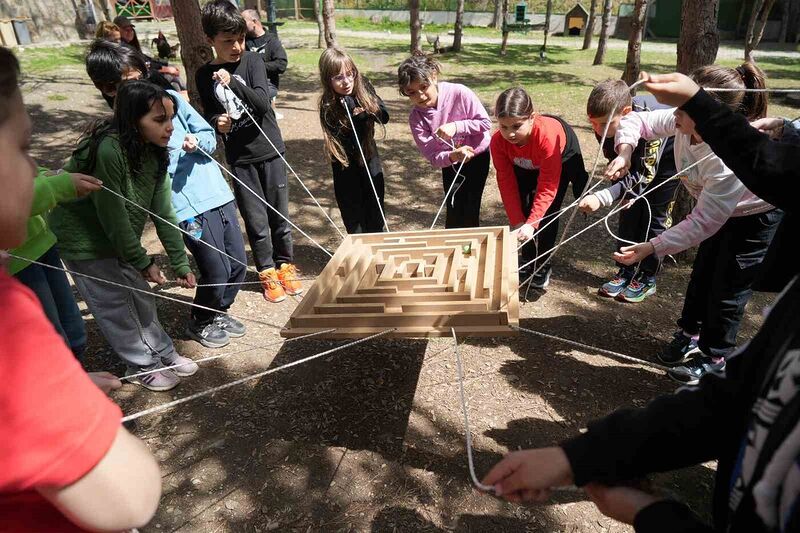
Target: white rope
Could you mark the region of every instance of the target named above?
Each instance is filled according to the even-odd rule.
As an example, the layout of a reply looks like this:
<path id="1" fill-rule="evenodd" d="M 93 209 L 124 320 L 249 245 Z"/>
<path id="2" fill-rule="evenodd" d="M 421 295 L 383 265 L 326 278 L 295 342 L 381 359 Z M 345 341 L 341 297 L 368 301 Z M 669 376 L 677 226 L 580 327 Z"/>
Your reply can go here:
<path id="1" fill-rule="evenodd" d="M 238 101 L 244 111 L 248 116 L 259 131 L 268 142 L 272 148 L 281 159 L 293 175 L 301 185 L 320 210 L 344 240 L 345 235 L 334 222 L 328 214 L 326 210 L 320 205 L 316 198 L 306 186 L 285 158 L 280 152 L 269 137 L 260 126 L 260 124 L 250 112 L 248 108 L 232 90 L 227 83 L 222 83 L 230 92 L 234 99 Z"/>
<path id="2" fill-rule="evenodd" d="M 212 312 L 218 314 L 223 314 L 237 319 L 251 322 L 267 326 L 274 329 L 282 329 L 281 327 L 261 320 L 240 316 L 227 312 L 171 297 L 150 290 L 146 290 L 130 286 L 82 273 L 71 271 L 65 268 L 60 267 L 18 256 L 14 254 L 8 253 L 10 257 L 55 270 L 58 270 L 69 274 L 72 276 L 78 276 L 97 281 L 121 288 L 145 294 L 184 305 Z"/>
<path id="3" fill-rule="evenodd" d="M 396 328 L 391 328 L 378 333 L 317 354 L 300 359 L 287 364 L 241 378 L 231 382 L 170 402 L 151 408 L 123 417 L 121 421 L 125 422 L 139 418 L 148 415 L 164 411 L 176 406 L 204 397 L 265 376 L 342 350 L 362 343 L 375 338 L 383 336 L 396 330 Z"/>
<path id="4" fill-rule="evenodd" d="M 444 197 L 443 201 L 438 210 L 431 226 L 430 229 L 433 230 L 440 215 L 447 202 L 448 198 L 454 187 L 458 179 L 460 173 L 466 161 L 466 158 L 461 160 L 461 162 L 454 176 L 453 180 Z"/>
<path id="5" fill-rule="evenodd" d="M 251 193 L 266 206 L 288 223 L 310 241 L 318 247 L 330 257 L 333 257 L 333 254 L 312 238 L 274 207 L 252 189 L 211 155 L 198 146 L 196 149 L 205 155 L 216 164 L 233 179 Z"/>
<path id="6" fill-rule="evenodd" d="M 766 88 L 706 88 L 702 88 L 707 92 L 735 92 L 758 93 L 795 93 L 800 92 L 800 89 Z"/>
<path id="7" fill-rule="evenodd" d="M 334 328 L 308 334 L 301 336 L 288 339 L 283 339 L 277 342 L 258 346 L 251 346 L 245 349 L 225 354 L 216 355 L 194 360 L 184 363 L 168 366 L 163 366 L 150 370 L 140 372 L 120 377 L 120 381 L 128 380 L 139 377 L 167 370 L 178 368 L 192 364 L 196 364 L 240 354 L 258 349 L 262 349 L 279 344 L 282 345 L 286 343 L 332 332 L 336 330 Z"/>
<path id="8" fill-rule="evenodd" d="M 361 156 L 364 166 L 365 171 L 367 174 L 380 213 L 387 232 L 390 231 L 381 203 L 373 178 L 370 171 L 369 166 L 362 148 L 360 140 L 356 131 L 355 125 L 349 109 L 344 98 L 341 98 L 340 102 L 345 109 Z"/>

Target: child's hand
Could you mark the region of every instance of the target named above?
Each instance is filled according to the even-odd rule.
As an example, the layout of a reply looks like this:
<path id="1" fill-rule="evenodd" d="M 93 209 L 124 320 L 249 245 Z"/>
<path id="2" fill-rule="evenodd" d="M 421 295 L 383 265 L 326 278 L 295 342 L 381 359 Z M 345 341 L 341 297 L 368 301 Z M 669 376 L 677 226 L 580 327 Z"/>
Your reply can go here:
<path id="1" fill-rule="evenodd" d="M 217 117 L 217 121 L 216 125 L 218 132 L 225 134 L 230 132 L 232 128 L 232 121 L 229 115 L 225 114 L 222 114 Z"/>
<path id="2" fill-rule="evenodd" d="M 191 134 L 187 134 L 183 142 L 182 148 L 185 152 L 189 153 L 194 152 L 197 148 L 197 138 Z"/>
<path id="3" fill-rule="evenodd" d="M 227 86 L 230 84 L 231 78 L 230 74 L 224 69 L 220 69 L 213 74 L 212 78 L 225 86 Z"/>
<path id="4" fill-rule="evenodd" d="M 90 372 L 88 375 L 92 382 L 107 395 L 112 391 L 122 387 L 121 381 L 114 375 L 108 372 Z"/>
<path id="5" fill-rule="evenodd" d="M 176 278 L 178 285 L 184 288 L 196 288 L 196 280 L 194 275 L 191 271 L 184 276 Z"/>
<path id="6" fill-rule="evenodd" d="M 784 121 L 780 118 L 771 118 L 767 117 L 751 122 L 751 126 L 763 133 L 767 133 L 771 138 L 779 138 L 783 135 Z"/>
<path id="7" fill-rule="evenodd" d="M 155 263 L 151 263 L 150 265 L 141 272 L 145 280 L 161 285 L 167 282 L 166 278 L 163 274 L 159 268 Z"/>
<path id="8" fill-rule="evenodd" d="M 587 494 L 603 514 L 618 521 L 628 524 L 633 524 L 635 518 L 639 511 L 659 500 L 659 498 L 638 489 L 624 486 L 610 487 L 594 483 L 590 483 L 584 487 Z"/>
<path id="9" fill-rule="evenodd" d="M 562 486 L 571 484 L 573 476 L 569 462 L 563 450 L 559 447 L 515 451 L 508 454 L 498 463 L 491 470 L 482 481 L 483 484 L 493 486 L 498 497 L 502 497 L 512 502 L 531 501 L 543 501 L 548 498 L 552 487 Z"/>
<path id="10" fill-rule="evenodd" d="M 535 230 L 531 224 L 525 223 L 517 229 L 517 237 L 518 241 L 523 242 L 527 242 L 533 237 Z"/>
<path id="11" fill-rule="evenodd" d="M 628 172 L 631 164 L 630 157 L 630 145 L 620 145 L 620 154 L 607 165 L 604 175 L 605 178 L 613 181 L 624 177 Z"/>
<path id="12" fill-rule="evenodd" d="M 70 173 L 70 176 L 78 197 L 82 198 L 88 195 L 92 192 L 99 191 L 102 187 L 102 181 L 92 176 L 79 173 Z"/>
<path id="13" fill-rule="evenodd" d="M 457 129 L 455 123 L 448 123 L 440 126 L 436 131 L 436 135 L 441 138 L 449 141 L 456 135 Z"/>
<path id="14" fill-rule="evenodd" d="M 352 112 L 353 115 L 358 115 L 364 112 L 364 108 L 362 107 L 355 107 Z"/>
<path id="15" fill-rule="evenodd" d="M 647 80 L 645 84 L 646 89 L 655 96 L 660 103 L 673 107 L 679 107 L 683 105 L 699 91 L 700 87 L 692 80 L 684 74 L 676 73 L 661 75 L 650 75 L 643 71 L 640 75 L 640 79 Z"/>
<path id="16" fill-rule="evenodd" d="M 625 265 L 635 265 L 654 253 L 656 252 L 653 244 L 649 242 L 645 242 L 631 246 L 622 247 L 619 252 L 614 253 L 613 256 L 616 261 Z"/>
<path id="17" fill-rule="evenodd" d="M 578 207 L 581 211 L 585 213 L 589 213 L 597 211 L 601 206 L 599 198 L 593 194 L 589 194 L 583 198 L 580 202 Z"/>
<path id="18" fill-rule="evenodd" d="M 163 66 L 159 71 L 160 73 L 175 76 L 179 76 L 180 72 L 178 68 L 171 66 Z"/>
<path id="19" fill-rule="evenodd" d="M 474 149 L 470 146 L 463 146 L 456 149 L 449 154 L 449 158 L 451 162 L 468 161 L 475 156 Z"/>

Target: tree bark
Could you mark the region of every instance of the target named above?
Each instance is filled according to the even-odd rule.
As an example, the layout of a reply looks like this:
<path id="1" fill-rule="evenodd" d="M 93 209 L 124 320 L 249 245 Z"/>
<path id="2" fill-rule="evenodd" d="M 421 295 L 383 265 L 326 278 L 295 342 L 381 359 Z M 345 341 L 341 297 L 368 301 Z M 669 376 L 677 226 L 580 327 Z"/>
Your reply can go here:
<path id="1" fill-rule="evenodd" d="M 335 11 L 334 0 L 322 0 L 322 14 L 326 47 L 330 48 L 331 47 L 337 46 L 336 36 L 335 15 Z"/>
<path id="2" fill-rule="evenodd" d="M 505 56 L 507 53 L 507 44 L 509 33 L 507 25 L 508 13 L 508 0 L 502 0 L 502 39 L 500 51 L 500 56 Z"/>
<path id="3" fill-rule="evenodd" d="M 543 33 L 544 33 L 543 40 L 543 44 L 541 48 L 542 53 L 541 58 L 544 59 L 546 53 L 547 47 L 547 42 L 550 31 L 550 25 L 552 13 L 552 0 L 547 0 L 545 21 Z"/>
<path id="4" fill-rule="evenodd" d="M 677 51 L 677 70 L 682 73 L 689 74 L 699 66 L 714 64 L 719 46 L 719 36 L 717 28 L 719 0 L 684 0 L 681 21 L 681 27 Z"/>
<path id="5" fill-rule="evenodd" d="M 197 109 L 202 110 L 201 103 L 195 80 L 195 74 L 198 68 L 211 61 L 214 57 L 211 47 L 207 42 L 202 29 L 200 8 L 197 0 L 172 0 L 171 5 L 178 38 L 181 45 L 180 50 L 181 57 L 186 73 L 186 80 L 191 104 Z"/>
<path id="6" fill-rule="evenodd" d="M 590 48 L 592 42 L 597 9 L 598 0 L 591 0 L 589 16 L 585 30 L 584 39 L 582 50 L 586 50 Z"/>
<path id="7" fill-rule="evenodd" d="M 610 24 L 610 18 L 612 10 L 612 0 L 604 0 L 604 4 L 602 16 L 602 24 L 599 38 L 597 51 L 592 65 L 602 65 L 604 60 Z"/>
<path id="8" fill-rule="evenodd" d="M 295 20 L 302 20 L 303 18 L 300 7 L 300 1 L 298 0 L 294 0 L 294 4 Z"/>
<path id="9" fill-rule="evenodd" d="M 413 53 L 421 51 L 420 43 L 421 33 L 421 28 L 419 6 L 419 0 L 409 0 L 410 24 L 410 35 L 411 39 L 410 46 L 410 52 Z"/>
<path id="10" fill-rule="evenodd" d="M 494 0 L 494 10 L 492 23 L 489 26 L 495 29 L 502 29 L 503 23 L 503 10 L 502 6 L 503 4 L 502 0 Z"/>
<path id="11" fill-rule="evenodd" d="M 630 86 L 638 79 L 640 70 L 640 54 L 643 35 L 646 12 L 647 12 L 648 0 L 636 0 L 631 29 L 631 34 L 629 38 L 626 62 L 625 72 L 623 76 L 624 81 Z"/>
<path id="12" fill-rule="evenodd" d="M 463 21 L 465 4 L 465 0 L 457 0 L 456 11 L 456 15 L 454 29 L 454 36 L 452 50 L 457 53 L 461 51 L 462 47 L 463 25 Z"/>
<path id="13" fill-rule="evenodd" d="M 753 53 L 759 44 L 771 10 L 776 0 L 757 0 L 750 17 L 748 25 L 747 34 L 745 40 L 745 52 L 744 57 L 745 61 L 753 61 Z"/>
<path id="14" fill-rule="evenodd" d="M 322 18 L 322 14 L 320 6 L 320 0 L 313 0 L 314 6 L 314 16 L 317 22 L 318 26 L 318 35 L 317 48 L 319 49 L 323 48 L 324 38 L 324 23 Z"/>

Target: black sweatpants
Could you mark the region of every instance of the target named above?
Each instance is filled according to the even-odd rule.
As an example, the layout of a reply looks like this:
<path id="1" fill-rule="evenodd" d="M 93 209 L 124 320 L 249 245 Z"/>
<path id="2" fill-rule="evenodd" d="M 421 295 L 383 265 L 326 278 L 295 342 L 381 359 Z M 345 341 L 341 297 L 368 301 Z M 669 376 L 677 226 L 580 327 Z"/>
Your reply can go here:
<path id="1" fill-rule="evenodd" d="M 647 241 L 659 235 L 672 225 L 671 212 L 676 189 L 680 184 L 680 180 L 672 180 L 657 188 L 653 193 L 645 196 L 650 205 L 650 212 L 644 199 L 637 199 L 628 207 L 619 212 L 618 231 L 618 236 L 628 241 L 638 243 Z M 639 264 L 639 272 L 644 276 L 655 276 L 660 268 L 662 262 L 655 254 L 651 254 Z M 632 275 L 638 265 L 627 265 L 617 262 L 617 267 L 628 270 Z M 622 248 L 631 244 L 617 241 L 617 252 Z M 653 182 L 644 193 L 663 181 Z"/>
<path id="2" fill-rule="evenodd" d="M 241 262 L 237 262 L 230 258 L 184 234 L 184 242 L 194 258 L 199 271 L 198 284 L 213 284 L 238 283 L 245 279 L 247 259 L 234 202 L 230 202 L 222 206 L 207 211 L 194 218 L 202 227 L 201 240 L 222 251 Z M 240 289 L 239 285 L 197 287 L 193 303 L 222 311 L 228 311 Z M 214 312 L 192 307 L 191 314 L 193 319 L 201 325 L 209 324 L 216 317 Z M 186 231 L 187 221 L 180 222 L 180 227 Z"/>
<path id="3" fill-rule="evenodd" d="M 456 184 L 447 200 L 445 227 L 449 228 L 480 227 L 480 210 L 483 192 L 487 178 L 490 164 L 490 152 L 486 151 L 478 155 L 463 165 Z M 442 168 L 443 187 L 445 195 L 450 188 L 460 163 Z"/>
<path id="4" fill-rule="evenodd" d="M 746 304 L 752 293 L 752 286 L 783 214 L 778 208 L 768 212 L 730 218 L 719 231 L 700 245 L 694 262 L 681 316 L 677 324 L 688 334 L 699 334 L 699 346 L 704 354 L 714 357 L 725 357 L 735 349 L 737 335 Z"/>
<path id="5" fill-rule="evenodd" d="M 559 186 L 555 198 L 538 227 L 543 228 L 536 238 L 524 245 L 520 252 L 520 266 L 530 262 L 542 253 L 550 251 L 555 245 L 560 221 L 553 222 L 550 215 L 560 210 L 570 182 L 573 182 L 573 192 L 576 197 L 580 195 L 588 177 L 583 158 L 581 153 L 577 153 L 562 162 L 562 169 Z M 539 175 L 539 170 L 524 169 L 515 165 L 514 169 L 521 201 L 523 215 L 528 218 L 532 209 Z M 537 269 L 549 261 L 550 252 L 522 270 L 529 271 Z"/>
<path id="6" fill-rule="evenodd" d="M 369 163 L 373 182 L 380 201 L 380 210 L 367 172 L 361 164 L 352 163 L 347 167 L 342 166 L 338 161 L 332 161 L 332 168 L 335 196 L 346 230 L 350 234 L 381 232 L 385 230 L 381 210 L 385 213 L 384 200 L 384 178 L 381 166 L 380 159 L 373 158 Z"/>
<path id="7" fill-rule="evenodd" d="M 293 248 L 290 224 L 264 204 L 264 200 L 288 219 L 288 186 L 285 165 L 279 156 L 275 158 L 250 164 L 233 166 L 233 173 L 255 193 L 250 192 L 235 180 L 233 187 L 238 206 L 242 214 L 248 239 L 253 253 L 255 265 L 259 271 L 274 267 L 279 268 L 282 264 L 293 262 Z"/>

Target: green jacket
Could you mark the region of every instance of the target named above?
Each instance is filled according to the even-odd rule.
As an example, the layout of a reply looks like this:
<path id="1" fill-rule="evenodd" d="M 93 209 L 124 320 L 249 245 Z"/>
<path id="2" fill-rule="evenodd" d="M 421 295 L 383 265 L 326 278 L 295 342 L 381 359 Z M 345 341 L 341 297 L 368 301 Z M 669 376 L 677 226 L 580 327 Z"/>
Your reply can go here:
<path id="1" fill-rule="evenodd" d="M 116 257 L 143 271 L 152 262 L 141 244 L 141 240 L 148 214 L 141 209 L 105 190 L 99 190 L 82 199 L 57 206 L 50 215 L 50 225 L 58 240 L 61 258 L 69 260 L 103 259 Z M 171 200 L 171 181 L 167 175 L 157 176 L 159 162 L 154 153 L 148 151 L 143 155 L 140 168 L 135 172 L 130 171 L 127 159 L 115 134 L 107 134 L 99 143 L 94 164 L 89 163 L 89 143 L 85 144 L 70 160 L 64 168 L 69 171 L 90 174 L 101 180 L 103 185 L 174 224 L 177 223 Z M 153 218 L 157 234 L 169 257 L 171 266 L 177 276 L 183 276 L 191 271 L 180 231 L 164 222 Z"/>
<path id="2" fill-rule="evenodd" d="M 77 194 L 69 173 L 63 172 L 53 175 L 46 175 L 48 170 L 40 167 L 34 182 L 34 194 L 31 215 L 27 223 L 27 240 L 19 247 L 9 251 L 13 254 L 31 260 L 37 260 L 56 244 L 56 237 L 49 228 L 43 215 L 52 209 L 59 203 L 74 199 Z M 17 259 L 11 259 L 8 266 L 8 272 L 12 275 L 16 274 L 28 266 L 29 262 Z"/>

